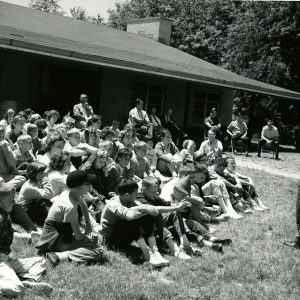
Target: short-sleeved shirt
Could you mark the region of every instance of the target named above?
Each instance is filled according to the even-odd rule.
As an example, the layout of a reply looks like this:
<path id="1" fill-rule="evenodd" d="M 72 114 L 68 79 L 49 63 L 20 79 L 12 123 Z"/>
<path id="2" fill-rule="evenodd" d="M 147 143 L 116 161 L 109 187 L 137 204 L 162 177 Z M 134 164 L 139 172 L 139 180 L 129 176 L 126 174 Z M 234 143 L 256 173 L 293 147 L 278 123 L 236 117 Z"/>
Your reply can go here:
<path id="1" fill-rule="evenodd" d="M 52 199 L 54 202 L 49 211 L 47 218 L 45 222 L 50 221 L 56 222 L 59 223 L 65 223 L 78 222 L 78 202 L 70 199 L 69 195 L 69 191 L 68 190 L 63 192 L 58 196 Z"/>
<path id="2" fill-rule="evenodd" d="M 241 135 L 245 134 L 247 130 L 247 126 L 245 122 L 241 121 L 242 122 L 237 122 L 236 120 L 234 121 L 233 121 L 229 124 L 228 129 L 234 135 Z"/>
<path id="3" fill-rule="evenodd" d="M 150 170 L 150 165 L 148 160 L 146 157 L 140 158 L 142 159 L 137 158 L 135 154 L 134 154 L 130 162 L 130 168 L 134 174 L 135 175 L 142 179 L 145 177 L 145 173 L 148 174 L 149 174 Z"/>
<path id="4" fill-rule="evenodd" d="M 262 128 L 261 136 L 263 136 L 268 139 L 277 139 L 279 136 L 278 129 L 274 126 L 272 126 L 270 130 L 267 125 Z"/>
<path id="5" fill-rule="evenodd" d="M 209 157 L 213 157 L 216 153 L 218 154 L 222 153 L 223 149 L 223 147 L 222 143 L 218 140 L 216 139 L 212 142 L 209 141 L 209 139 L 206 140 L 201 143 L 201 145 L 199 151 L 201 155 L 205 154 L 209 156 Z"/>
<path id="6" fill-rule="evenodd" d="M 217 116 L 213 117 L 210 116 L 206 118 L 204 123 L 207 124 L 208 122 L 211 126 L 215 126 L 220 124 L 219 118 Z"/>

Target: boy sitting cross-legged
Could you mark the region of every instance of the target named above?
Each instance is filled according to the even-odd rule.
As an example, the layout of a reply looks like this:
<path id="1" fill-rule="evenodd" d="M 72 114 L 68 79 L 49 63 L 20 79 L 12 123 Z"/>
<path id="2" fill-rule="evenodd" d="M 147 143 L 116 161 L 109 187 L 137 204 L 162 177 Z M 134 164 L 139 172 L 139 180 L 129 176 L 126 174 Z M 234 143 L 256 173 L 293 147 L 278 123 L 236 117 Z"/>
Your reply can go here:
<path id="1" fill-rule="evenodd" d="M 135 241 L 141 249 L 146 260 L 152 267 L 161 267 L 169 264 L 169 261 L 163 258 L 159 252 L 156 243 L 154 235 L 154 219 L 158 214 L 157 209 L 151 205 L 137 205 L 135 201 L 137 197 L 138 187 L 137 183 L 132 180 L 124 180 L 118 184 L 118 191 L 119 195 L 114 197 L 108 201 L 103 211 L 101 218 L 101 228 L 100 232 L 104 238 L 108 246 L 117 249 L 123 249 L 129 246 L 133 242 Z"/>

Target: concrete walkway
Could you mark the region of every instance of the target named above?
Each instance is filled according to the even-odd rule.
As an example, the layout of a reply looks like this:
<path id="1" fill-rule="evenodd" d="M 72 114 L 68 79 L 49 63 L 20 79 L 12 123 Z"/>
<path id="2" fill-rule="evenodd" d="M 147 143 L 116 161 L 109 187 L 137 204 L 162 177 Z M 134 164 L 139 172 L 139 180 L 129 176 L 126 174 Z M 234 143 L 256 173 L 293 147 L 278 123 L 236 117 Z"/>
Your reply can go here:
<path id="1" fill-rule="evenodd" d="M 251 157 L 237 156 L 235 156 L 235 161 L 236 159 L 237 166 L 245 167 L 262 171 L 275 175 L 282 176 L 293 179 L 300 180 L 300 172 L 294 170 L 292 171 L 289 170 L 283 166 L 278 166 L 274 167 L 269 165 L 271 164 L 267 161 L 263 161 L 263 159 L 260 163 L 254 162 L 252 161 Z M 296 162 L 294 163 L 298 163 L 300 162 Z M 300 165 L 299 168 L 300 170 Z"/>

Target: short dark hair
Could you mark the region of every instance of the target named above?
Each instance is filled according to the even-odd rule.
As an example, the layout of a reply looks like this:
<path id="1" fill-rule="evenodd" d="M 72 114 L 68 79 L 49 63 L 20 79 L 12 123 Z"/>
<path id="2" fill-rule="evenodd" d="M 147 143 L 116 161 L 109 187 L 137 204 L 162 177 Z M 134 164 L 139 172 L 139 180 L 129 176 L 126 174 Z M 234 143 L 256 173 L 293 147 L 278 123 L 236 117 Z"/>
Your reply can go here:
<path id="1" fill-rule="evenodd" d="M 191 175 L 195 173 L 196 171 L 194 166 L 192 165 L 182 165 L 179 170 L 179 177 Z"/>
<path id="2" fill-rule="evenodd" d="M 59 141 L 63 141 L 65 143 L 66 141 L 65 140 L 62 136 L 58 135 L 55 135 L 51 136 L 46 145 L 45 150 L 47 152 L 49 152 L 54 144 L 55 144 L 55 142 Z"/>
<path id="3" fill-rule="evenodd" d="M 133 192 L 138 190 L 138 183 L 137 185 L 136 181 L 129 179 L 124 179 L 126 180 L 122 180 L 118 185 L 117 190 L 119 195 L 123 195 L 129 193 L 129 194 L 133 193 Z"/>
<path id="4" fill-rule="evenodd" d="M 47 167 L 46 166 L 46 165 L 40 162 L 33 162 L 29 164 L 28 163 L 27 170 L 27 174 L 28 178 L 32 181 L 36 181 L 36 176 L 37 174 L 45 171 Z"/>
<path id="5" fill-rule="evenodd" d="M 131 160 L 133 154 L 132 153 L 128 148 L 122 148 L 118 150 L 115 161 L 118 162 L 119 162 L 119 159 L 126 156 L 127 158 L 128 156 Z"/>
<path id="6" fill-rule="evenodd" d="M 137 98 L 136 100 L 136 104 L 143 103 L 144 103 L 143 99 L 141 98 Z"/>
<path id="7" fill-rule="evenodd" d="M 26 122 L 26 118 L 22 115 L 19 115 L 19 114 L 15 116 L 11 124 L 11 128 L 14 129 L 14 124 L 18 123 L 19 120 L 24 119 Z"/>
<path id="8" fill-rule="evenodd" d="M 107 126 L 103 128 L 101 132 L 101 136 L 102 140 L 104 140 L 109 136 L 113 136 L 113 137 L 115 136 L 115 132 L 111 129 L 109 128 L 111 127 Z"/>
<path id="9" fill-rule="evenodd" d="M 160 132 L 161 139 L 165 137 L 167 134 L 171 134 L 169 130 L 167 129 L 162 129 Z"/>

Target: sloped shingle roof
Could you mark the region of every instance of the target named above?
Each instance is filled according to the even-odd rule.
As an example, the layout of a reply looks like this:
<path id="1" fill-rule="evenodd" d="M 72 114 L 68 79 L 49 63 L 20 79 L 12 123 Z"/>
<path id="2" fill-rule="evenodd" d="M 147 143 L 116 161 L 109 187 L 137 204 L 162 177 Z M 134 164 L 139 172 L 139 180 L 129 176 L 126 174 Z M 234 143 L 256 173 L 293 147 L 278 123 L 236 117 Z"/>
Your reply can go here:
<path id="1" fill-rule="evenodd" d="M 27 8 L 2 2 L 0 2 L 0 47 L 59 57 L 67 59 L 124 69 L 199 82 L 215 85 L 267 94 L 287 98 L 300 99 L 300 93 L 289 90 L 243 77 L 188 54 L 145 37 L 113 29 L 104 25 L 97 25 L 65 17 L 44 13 Z"/>

